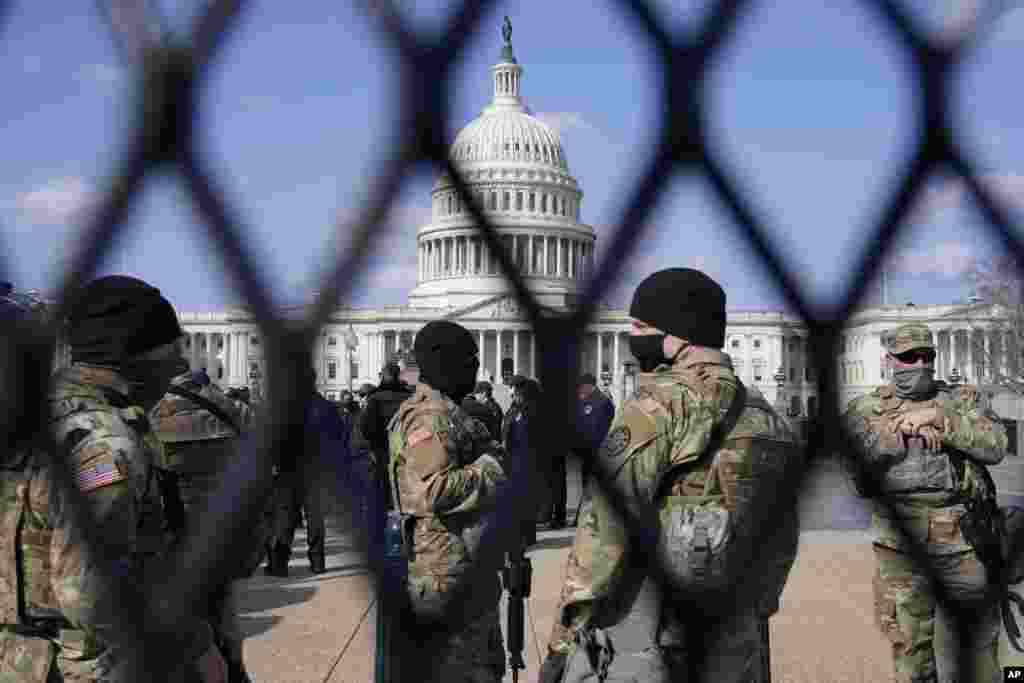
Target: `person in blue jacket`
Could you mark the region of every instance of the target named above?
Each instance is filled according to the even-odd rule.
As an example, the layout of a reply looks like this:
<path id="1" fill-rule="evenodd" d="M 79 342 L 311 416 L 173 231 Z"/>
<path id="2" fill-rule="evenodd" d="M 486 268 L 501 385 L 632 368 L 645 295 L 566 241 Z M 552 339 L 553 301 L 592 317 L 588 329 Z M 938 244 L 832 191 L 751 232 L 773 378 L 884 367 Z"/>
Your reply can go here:
<path id="1" fill-rule="evenodd" d="M 578 399 L 576 419 L 578 432 L 581 440 L 576 444 L 575 452 L 582 460 L 582 494 L 585 498 L 589 490 L 589 481 L 592 470 L 591 461 L 604 440 L 614 418 L 615 408 L 606 395 L 596 389 L 596 379 L 593 374 L 585 373 L 579 378 L 577 395 Z"/>
<path id="2" fill-rule="evenodd" d="M 526 476 L 526 467 L 532 462 L 535 469 L 541 466 L 537 451 L 540 440 L 536 433 L 540 403 L 540 384 L 534 380 L 525 378 L 515 386 L 517 411 L 511 411 L 507 426 L 505 443 L 510 462 L 510 470 L 513 475 Z M 526 546 L 536 544 L 536 515 L 532 514 L 529 519 L 522 520 L 522 537 Z M 539 477 L 534 481 L 542 481 Z"/>

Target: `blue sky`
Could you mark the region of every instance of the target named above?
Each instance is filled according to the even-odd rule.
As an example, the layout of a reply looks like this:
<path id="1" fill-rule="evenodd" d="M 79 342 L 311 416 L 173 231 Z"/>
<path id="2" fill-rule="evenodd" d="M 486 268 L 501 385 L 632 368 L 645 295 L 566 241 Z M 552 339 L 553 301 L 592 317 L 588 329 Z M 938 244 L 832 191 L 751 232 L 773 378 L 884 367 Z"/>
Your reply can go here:
<path id="1" fill-rule="evenodd" d="M 828 302 L 841 295 L 851 259 L 912 147 L 915 99 L 904 55 L 889 39 L 888 29 L 859 2 L 830 3 L 755 2 L 713 69 L 708 91 L 708 112 L 718 152 L 768 224 L 771 235 L 816 299 Z M 395 59 L 372 20 L 340 3 L 251 3 L 220 54 L 201 97 L 201 139 L 217 179 L 246 230 L 277 301 L 297 301 L 313 288 L 316 275 L 348 237 L 343 228 L 357 218 L 371 180 L 395 135 Z M 131 118 L 132 82 L 91 2 L 15 4 L 0 34 L 0 80 L 7 85 L 0 139 L 0 237 L 17 286 L 49 289 L 86 212 L 114 168 Z M 572 172 L 583 187 L 582 219 L 596 228 L 600 255 L 649 156 L 660 106 L 652 54 L 630 19 L 610 3 L 562 0 L 556 3 L 500 2 L 471 41 L 455 73 L 450 136 L 476 116 L 491 98 L 489 67 L 499 54 L 501 14 L 511 15 L 525 99 L 534 112 L 559 129 Z M 641 277 L 664 266 L 689 265 L 703 268 L 724 283 L 731 308 L 780 308 L 783 299 L 703 180 L 688 174 L 672 176 L 635 256 L 625 267 L 607 301 L 621 305 Z M 157 285 L 182 310 L 210 310 L 239 300 L 213 251 L 205 247 L 200 224 L 177 178 L 153 176 L 135 206 L 124 239 L 112 250 L 101 272 L 128 272 Z M 963 72 L 956 106 L 966 147 L 976 156 L 991 186 L 1013 206 L 1024 202 L 1024 95 L 1015 87 L 1024 50 L 1024 9 L 1012 9 L 993 24 L 986 42 Z M 889 302 L 943 303 L 967 296 L 960 273 L 972 254 L 985 253 L 993 244 L 956 182 L 936 177 L 890 265 Z M 407 178 L 400 198 L 375 247 L 369 270 L 354 284 L 349 302 L 358 306 L 401 304 L 415 282 L 415 230 L 427 218 L 433 170 L 422 166 Z M 910 6 L 933 23 L 970 14 L 975 2 L 914 2 Z M 404 1 L 402 5 L 421 27 L 436 28 L 449 3 Z M 667 20 L 682 29 L 704 4 L 662 1 L 659 6 Z M 196 3 L 166 3 L 181 27 Z"/>

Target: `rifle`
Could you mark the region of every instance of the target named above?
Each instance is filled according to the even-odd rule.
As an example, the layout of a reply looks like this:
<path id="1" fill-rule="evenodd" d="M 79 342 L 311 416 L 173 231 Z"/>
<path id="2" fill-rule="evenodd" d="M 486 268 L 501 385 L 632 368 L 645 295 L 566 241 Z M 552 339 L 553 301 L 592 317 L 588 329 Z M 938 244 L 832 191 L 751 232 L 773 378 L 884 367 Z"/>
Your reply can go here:
<path id="1" fill-rule="evenodd" d="M 521 535 L 515 549 L 506 554 L 506 564 L 502 571 L 502 584 L 508 595 L 507 618 L 507 636 L 509 655 L 509 665 L 512 670 L 512 683 L 518 683 L 518 671 L 526 668 L 522 654 L 525 643 L 525 599 L 530 596 L 532 577 L 532 564 L 530 559 L 525 556 L 525 545 Z"/>

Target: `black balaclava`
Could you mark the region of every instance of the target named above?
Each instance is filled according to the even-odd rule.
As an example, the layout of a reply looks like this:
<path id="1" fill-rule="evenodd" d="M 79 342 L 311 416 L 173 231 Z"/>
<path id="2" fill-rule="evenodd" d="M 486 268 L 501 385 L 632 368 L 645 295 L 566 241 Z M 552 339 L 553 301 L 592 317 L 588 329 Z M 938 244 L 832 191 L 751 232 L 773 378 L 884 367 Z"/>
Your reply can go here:
<path id="1" fill-rule="evenodd" d="M 892 377 L 895 393 L 901 398 L 912 400 L 924 400 L 930 398 L 934 392 L 935 388 L 934 374 L 935 370 L 931 363 L 923 366 L 892 369 Z"/>
<path id="2" fill-rule="evenodd" d="M 416 334 L 413 352 L 418 364 L 420 379 L 458 404 L 474 389 L 479 365 L 477 357 L 478 350 L 472 334 L 460 325 L 449 321 L 431 321 Z"/>
<path id="3" fill-rule="evenodd" d="M 665 357 L 663 343 L 667 336 L 665 333 L 643 335 L 630 335 L 628 339 L 630 351 L 636 360 L 641 372 L 652 372 L 655 368 L 669 360 Z"/>
<path id="4" fill-rule="evenodd" d="M 688 268 L 673 268 L 656 272 L 641 282 L 634 294 L 629 313 L 631 317 L 662 330 L 661 334 L 629 336 L 630 351 L 637 361 L 641 371 L 652 372 L 658 365 L 670 361 L 664 356 L 663 343 L 666 336 L 671 335 L 686 340 L 695 345 L 721 349 L 724 344 L 726 317 L 726 294 L 716 282 L 700 271 Z"/>
<path id="5" fill-rule="evenodd" d="M 114 368 L 131 384 L 133 400 L 147 407 L 160 400 L 174 377 L 189 371 L 188 362 L 180 353 L 168 354 L 164 357 L 150 359 L 132 358 L 137 355 L 174 342 L 183 334 L 173 307 L 161 294 L 159 290 L 138 279 L 124 276 L 108 276 L 91 281 L 79 292 L 72 303 L 67 325 L 67 336 L 73 362 L 82 362 Z"/>

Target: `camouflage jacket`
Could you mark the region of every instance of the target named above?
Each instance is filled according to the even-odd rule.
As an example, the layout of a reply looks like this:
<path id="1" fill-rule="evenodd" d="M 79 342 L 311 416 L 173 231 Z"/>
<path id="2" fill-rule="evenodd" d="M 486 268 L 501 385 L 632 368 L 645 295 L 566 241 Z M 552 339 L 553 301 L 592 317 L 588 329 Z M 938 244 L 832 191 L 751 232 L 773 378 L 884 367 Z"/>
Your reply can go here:
<path id="1" fill-rule="evenodd" d="M 899 398 L 891 384 L 852 400 L 843 417 L 844 424 L 860 448 L 860 462 L 879 479 L 881 488 L 874 494 L 886 503 L 877 505 L 873 519 L 877 543 L 896 549 L 905 549 L 906 542 L 890 521 L 894 515 L 900 517 L 918 541 L 925 544 L 928 552 L 938 554 L 963 552 L 971 549 L 958 529 L 964 501 L 996 493 L 988 489 L 977 468 L 1001 462 L 1006 452 L 1007 440 L 1005 429 L 975 386 L 952 387 L 940 381 L 934 396 L 927 400 L 917 401 Z M 907 414 L 923 409 L 938 409 L 941 419 L 942 449 L 938 452 L 927 451 L 920 437 L 905 437 L 897 428 L 899 420 Z"/>
<path id="2" fill-rule="evenodd" d="M 233 453 L 237 435 L 231 427 L 208 410 L 198 405 L 188 398 L 168 392 L 150 412 L 149 419 L 153 431 L 164 445 L 162 467 L 173 471 L 186 472 L 213 472 L 222 466 L 223 459 Z M 243 402 L 232 400 L 213 382 L 202 387 L 191 381 L 189 373 L 176 378 L 171 384 L 192 392 L 214 404 L 242 430 L 251 424 L 253 416 L 251 408 Z"/>
<path id="3" fill-rule="evenodd" d="M 701 496 L 714 458 L 707 450 L 715 428 L 723 421 L 741 386 L 727 355 L 714 349 L 692 348 L 682 353 L 672 366 L 666 365 L 640 375 L 637 392 L 622 404 L 597 455 L 600 468 L 613 477 L 611 482 L 639 515 L 653 510 L 664 525 L 666 511 L 684 496 Z M 628 589 L 634 575 L 631 566 L 628 531 L 623 520 L 612 508 L 605 493 L 596 486 L 590 500 L 585 503 L 567 564 L 556 620 L 549 643 L 549 652 L 568 653 L 576 630 L 584 624 L 607 625 L 617 621 L 625 607 L 617 602 L 632 593 Z M 745 453 L 751 436 L 779 444 L 784 457 L 799 457 L 796 441 L 788 425 L 757 395 L 751 395 L 717 453 L 719 479 L 725 483 L 726 507 L 737 508 L 736 491 L 749 491 L 734 484 L 751 478 L 751 465 Z M 787 530 L 782 556 L 782 583 L 796 552 L 796 524 Z"/>
<path id="4" fill-rule="evenodd" d="M 492 437 L 484 424 L 468 415 L 452 401 L 421 381 L 411 397 L 403 402 L 389 423 L 390 477 L 395 508 L 414 519 L 409 564 L 409 588 L 414 605 L 428 614 L 440 608 L 454 584 L 469 568 L 473 560 L 472 538 L 481 521 L 481 515 L 492 507 L 498 487 L 505 480 L 503 448 Z M 479 596 L 480 609 L 496 609 L 498 590 L 496 575 L 492 602 L 489 596 Z"/>
<path id="5" fill-rule="evenodd" d="M 103 656 L 105 670 L 119 661 L 108 631 L 111 627 L 103 595 L 117 586 L 107 583 L 103 567 L 89 551 L 64 489 L 55 482 L 49 463 L 52 454 L 34 448 L 5 461 L 0 473 L 0 517 L 4 526 L 2 542 L 9 545 L 0 562 L 0 620 L 36 630 L 59 646 L 59 659 L 85 661 Z M 159 529 L 159 500 L 152 482 L 152 468 L 158 447 L 143 411 L 128 400 L 129 384 L 111 369 L 75 364 L 57 376 L 49 399 L 54 437 L 79 490 L 100 525 L 99 532 L 116 561 L 118 573 L 142 584 L 144 559 L 160 553 L 163 541 Z M 211 631 L 206 623 L 198 620 L 183 634 L 184 656 L 194 660 L 211 646 Z"/>

